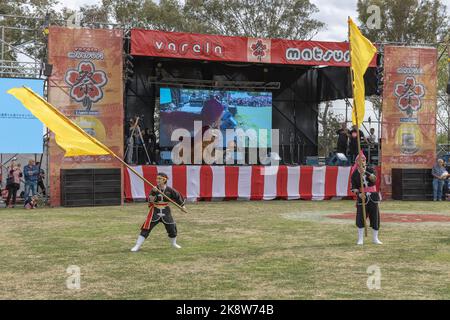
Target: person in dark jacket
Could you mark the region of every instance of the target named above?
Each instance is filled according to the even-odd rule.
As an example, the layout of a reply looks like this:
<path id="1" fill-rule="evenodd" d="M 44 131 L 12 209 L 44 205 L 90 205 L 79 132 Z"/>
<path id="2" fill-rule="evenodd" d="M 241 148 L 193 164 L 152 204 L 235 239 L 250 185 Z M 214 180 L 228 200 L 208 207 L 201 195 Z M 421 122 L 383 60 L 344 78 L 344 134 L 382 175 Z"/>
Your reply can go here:
<path id="1" fill-rule="evenodd" d="M 378 238 L 378 234 L 380 226 L 380 220 L 379 203 L 381 199 L 379 192 L 376 189 L 376 173 L 374 169 L 366 166 L 366 158 L 362 152 L 357 156 L 351 177 L 351 189 L 357 196 L 357 200 L 356 205 L 357 209 L 356 218 L 356 225 L 358 228 L 358 245 L 362 245 L 363 243 L 365 225 L 364 220 L 362 204 L 364 200 L 366 210 L 366 214 L 370 221 L 370 225 L 373 230 L 373 243 L 378 244 L 383 244 Z M 361 193 L 361 175 L 363 181 L 364 193 Z"/>
<path id="2" fill-rule="evenodd" d="M 40 162 L 36 162 L 36 166 L 37 166 L 39 170 L 39 174 L 37 187 L 37 191 L 39 191 L 39 187 L 41 190 L 43 195 L 45 196 L 46 194 L 46 188 L 44 184 L 43 180 L 45 177 L 45 171 L 42 169 L 41 164 Z"/>
<path id="3" fill-rule="evenodd" d="M 141 228 L 141 232 L 136 242 L 136 245 L 130 250 L 133 252 L 137 252 L 140 248 L 154 227 L 161 222 L 164 224 L 170 240 L 171 244 L 174 248 L 180 249 L 181 247 L 176 243 L 177 231 L 176 223 L 172 216 L 168 201 L 162 195 L 162 193 L 184 208 L 185 200 L 179 192 L 167 185 L 168 177 L 165 173 L 158 173 L 157 180 L 157 185 L 158 189 L 155 188 L 151 190 L 148 198 L 149 204 L 149 212 L 147 218 Z"/>
<path id="4" fill-rule="evenodd" d="M 34 160 L 29 160 L 29 162 L 27 166 L 25 166 L 23 172 L 25 180 L 25 184 L 24 199 L 28 199 L 30 192 L 33 197 L 37 192 L 37 186 L 39 178 L 40 172 L 39 174 L 39 169 L 35 164 Z"/>
<path id="5" fill-rule="evenodd" d="M 337 147 L 337 153 L 341 153 L 347 156 L 348 138 L 349 133 L 345 123 L 342 123 L 342 125 L 340 129 L 336 132 L 338 136 Z"/>
<path id="6" fill-rule="evenodd" d="M 6 206 L 12 208 L 14 207 L 16 203 L 16 199 L 17 191 L 18 191 L 20 187 L 20 183 L 22 175 L 21 164 L 17 164 L 17 165 L 13 162 L 10 167 L 10 169 L 8 173 L 8 176 L 6 188 L 8 191 L 8 193 L 6 201 Z"/>

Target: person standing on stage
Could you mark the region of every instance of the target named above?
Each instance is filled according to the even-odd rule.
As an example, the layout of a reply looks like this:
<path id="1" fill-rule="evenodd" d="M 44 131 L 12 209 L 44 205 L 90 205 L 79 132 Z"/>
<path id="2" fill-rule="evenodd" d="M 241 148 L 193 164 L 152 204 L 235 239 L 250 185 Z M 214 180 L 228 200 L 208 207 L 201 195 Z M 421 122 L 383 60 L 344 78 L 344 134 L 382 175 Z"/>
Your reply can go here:
<path id="1" fill-rule="evenodd" d="M 342 123 L 341 128 L 336 132 L 338 136 L 337 147 L 337 153 L 341 153 L 347 156 L 348 138 L 348 130 L 346 126 L 346 123 Z"/>
<path id="2" fill-rule="evenodd" d="M 350 130 L 349 145 L 349 156 L 350 154 L 352 164 L 355 163 L 355 160 L 358 155 L 358 147 L 357 132 L 357 128 L 355 124 L 354 126 L 353 124 L 351 132 Z M 361 142 L 366 142 L 365 136 L 361 130 L 359 130 L 360 138 Z"/>
<path id="3" fill-rule="evenodd" d="M 152 230 L 158 223 L 162 222 L 164 225 L 168 234 L 171 244 L 175 248 L 180 249 L 181 247 L 176 243 L 177 231 L 176 224 L 172 216 L 168 201 L 163 197 L 161 193 L 165 195 L 184 208 L 185 200 L 181 194 L 174 189 L 167 186 L 168 176 L 164 173 L 158 173 L 157 178 L 157 188 L 152 189 L 149 195 L 149 212 L 147 218 L 141 228 L 141 232 L 137 240 L 136 245 L 130 250 L 133 252 L 137 252 L 140 248 Z"/>
<path id="4" fill-rule="evenodd" d="M 376 190 L 376 175 L 374 169 L 366 166 L 366 158 L 362 152 L 356 158 L 355 164 L 352 168 L 351 181 L 351 189 L 357 196 L 357 201 L 356 205 L 357 209 L 356 220 L 356 224 L 358 228 L 358 239 L 357 244 L 362 246 L 364 235 L 364 227 L 365 227 L 363 214 L 362 201 L 365 200 L 366 213 L 370 220 L 370 225 L 373 230 L 373 243 L 378 244 L 383 244 L 378 238 L 378 234 L 380 226 L 380 218 L 379 207 L 378 205 L 381 200 L 380 194 Z M 361 188 L 361 174 L 364 187 L 364 195 L 360 192 Z"/>

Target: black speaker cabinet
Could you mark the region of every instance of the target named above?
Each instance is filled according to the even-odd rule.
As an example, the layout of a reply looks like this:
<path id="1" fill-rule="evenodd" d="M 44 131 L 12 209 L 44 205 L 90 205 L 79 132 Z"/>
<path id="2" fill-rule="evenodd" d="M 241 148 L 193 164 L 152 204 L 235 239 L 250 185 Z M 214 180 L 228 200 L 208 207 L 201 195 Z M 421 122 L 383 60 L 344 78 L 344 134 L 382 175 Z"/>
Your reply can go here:
<path id="1" fill-rule="evenodd" d="M 417 200 L 424 201 L 433 199 L 433 195 L 432 182 L 433 178 L 431 174 L 431 169 L 402 169 L 392 168 L 392 198 L 396 200 Z"/>
<path id="2" fill-rule="evenodd" d="M 121 205 L 121 169 L 61 169 L 61 205 L 67 207 L 100 206 Z"/>

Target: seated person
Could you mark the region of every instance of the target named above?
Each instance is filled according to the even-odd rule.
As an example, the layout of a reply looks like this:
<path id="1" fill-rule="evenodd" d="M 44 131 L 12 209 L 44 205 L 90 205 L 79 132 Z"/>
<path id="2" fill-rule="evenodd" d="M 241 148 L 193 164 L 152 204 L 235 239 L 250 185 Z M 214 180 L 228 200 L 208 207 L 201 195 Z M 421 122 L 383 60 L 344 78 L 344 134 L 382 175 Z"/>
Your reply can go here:
<path id="1" fill-rule="evenodd" d="M 26 200 L 24 204 L 24 208 L 27 209 L 33 209 L 37 207 L 37 198 L 36 196 L 32 196 L 27 199 Z"/>

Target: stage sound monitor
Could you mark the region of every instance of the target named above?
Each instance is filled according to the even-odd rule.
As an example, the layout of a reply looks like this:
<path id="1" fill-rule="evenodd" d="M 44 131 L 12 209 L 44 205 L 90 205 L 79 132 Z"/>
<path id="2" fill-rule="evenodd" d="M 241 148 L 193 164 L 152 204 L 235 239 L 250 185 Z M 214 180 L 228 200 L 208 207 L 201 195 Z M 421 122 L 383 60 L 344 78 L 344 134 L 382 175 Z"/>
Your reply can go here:
<path id="1" fill-rule="evenodd" d="M 202 131 L 204 132 L 209 128 L 219 128 L 223 137 L 223 147 L 227 147 L 235 136 L 236 130 L 241 129 L 249 135 L 253 134 L 257 135 L 257 147 L 270 147 L 271 141 L 272 117 L 272 92 L 232 91 L 218 90 L 167 88 L 160 88 L 160 147 L 172 147 L 179 141 L 171 141 L 172 133 L 177 129 L 186 129 L 190 134 L 191 139 L 194 139 L 194 121 L 201 121 Z M 245 145 L 250 147 L 248 138 Z"/>

